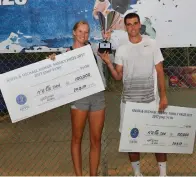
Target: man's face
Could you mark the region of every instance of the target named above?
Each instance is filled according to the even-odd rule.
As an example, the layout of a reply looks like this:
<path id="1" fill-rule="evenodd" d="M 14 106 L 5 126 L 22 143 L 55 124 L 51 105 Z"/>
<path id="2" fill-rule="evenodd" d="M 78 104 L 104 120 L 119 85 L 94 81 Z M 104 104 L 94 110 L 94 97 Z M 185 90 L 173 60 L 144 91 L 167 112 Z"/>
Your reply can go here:
<path id="1" fill-rule="evenodd" d="M 128 33 L 130 37 L 137 37 L 140 33 L 141 24 L 138 19 L 139 18 L 135 17 L 133 18 L 127 19 L 126 22 L 125 26 Z"/>

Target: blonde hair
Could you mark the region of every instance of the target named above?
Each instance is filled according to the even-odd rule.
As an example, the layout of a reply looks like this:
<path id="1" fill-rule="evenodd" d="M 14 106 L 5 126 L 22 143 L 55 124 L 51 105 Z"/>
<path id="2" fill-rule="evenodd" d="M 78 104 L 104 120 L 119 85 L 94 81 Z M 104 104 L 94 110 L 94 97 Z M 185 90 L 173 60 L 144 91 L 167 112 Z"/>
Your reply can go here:
<path id="1" fill-rule="evenodd" d="M 79 26 L 82 25 L 87 25 L 88 26 L 89 34 L 90 32 L 90 27 L 88 23 L 88 22 L 81 20 L 82 21 L 78 21 L 77 24 L 76 22 L 73 28 L 73 31 L 76 31 Z"/>

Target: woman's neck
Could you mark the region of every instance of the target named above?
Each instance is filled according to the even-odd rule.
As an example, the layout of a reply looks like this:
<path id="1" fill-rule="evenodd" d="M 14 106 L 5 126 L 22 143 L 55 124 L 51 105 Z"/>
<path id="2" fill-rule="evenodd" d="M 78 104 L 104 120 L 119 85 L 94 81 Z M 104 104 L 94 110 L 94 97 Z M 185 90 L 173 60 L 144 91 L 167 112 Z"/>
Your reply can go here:
<path id="1" fill-rule="evenodd" d="M 85 44 L 83 42 L 83 44 L 76 41 L 73 43 L 73 48 L 79 48 L 84 46 Z"/>

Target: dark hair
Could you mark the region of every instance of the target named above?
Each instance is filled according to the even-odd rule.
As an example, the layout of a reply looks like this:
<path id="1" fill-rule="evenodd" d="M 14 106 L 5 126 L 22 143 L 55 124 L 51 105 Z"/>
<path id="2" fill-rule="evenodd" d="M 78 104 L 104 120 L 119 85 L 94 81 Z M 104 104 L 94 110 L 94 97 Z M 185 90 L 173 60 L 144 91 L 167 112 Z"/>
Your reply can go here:
<path id="1" fill-rule="evenodd" d="M 126 26 L 126 20 L 129 19 L 133 18 L 137 18 L 140 23 L 140 18 L 138 14 L 134 13 L 131 13 L 127 14 L 124 18 L 124 23 Z"/>

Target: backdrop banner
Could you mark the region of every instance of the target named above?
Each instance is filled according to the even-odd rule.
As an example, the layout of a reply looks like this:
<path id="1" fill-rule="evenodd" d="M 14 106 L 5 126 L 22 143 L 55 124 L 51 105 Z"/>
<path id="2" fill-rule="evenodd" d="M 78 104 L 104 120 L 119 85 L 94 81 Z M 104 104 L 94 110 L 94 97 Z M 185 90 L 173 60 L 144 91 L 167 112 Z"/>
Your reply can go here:
<path id="1" fill-rule="evenodd" d="M 112 32 L 111 40 L 113 49 L 115 49 L 122 43 L 126 42 L 128 39 L 127 34 L 124 29 L 124 17 L 127 13 L 134 12 L 138 13 L 140 15 L 142 24 L 141 33 L 157 39 L 158 43 L 161 48 L 174 47 L 183 47 L 196 46 L 196 37 L 195 33 L 196 29 L 196 21 L 192 20 L 196 15 L 194 8 L 196 5 L 196 0 L 177 0 L 173 1 L 169 0 L 147 0 L 77 0 L 0 0 L 0 19 L 1 23 L 0 34 L 0 53 L 37 52 L 57 51 L 70 46 L 72 42 L 72 28 L 75 23 L 80 20 L 85 20 L 89 22 L 91 28 L 89 41 L 92 43 L 98 43 L 102 39 L 101 28 L 99 23 L 98 10 L 106 17 L 109 12 L 115 11 L 115 15 L 110 28 Z"/>

